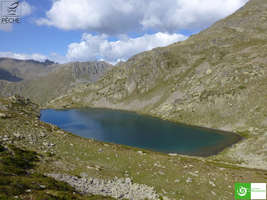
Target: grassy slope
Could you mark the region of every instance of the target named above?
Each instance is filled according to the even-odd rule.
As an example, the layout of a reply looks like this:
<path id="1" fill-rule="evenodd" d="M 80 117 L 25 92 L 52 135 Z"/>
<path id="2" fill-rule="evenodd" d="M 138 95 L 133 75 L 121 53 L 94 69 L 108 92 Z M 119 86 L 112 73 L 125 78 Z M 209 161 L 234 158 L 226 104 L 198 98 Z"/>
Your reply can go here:
<path id="1" fill-rule="evenodd" d="M 36 121 L 38 114 L 37 107 L 33 104 L 23 101 L 14 102 L 14 98 L 12 104 L 10 100 L 0 100 L 0 111 L 3 110 L 7 117 L 0 118 L 0 180 L 0 200 L 11 200 L 18 199 L 25 200 L 29 199 L 36 200 L 71 200 L 75 199 L 82 200 L 111 200 L 112 198 L 91 195 L 83 196 L 75 192 L 73 188 L 62 182 L 56 181 L 54 179 L 44 176 L 44 172 L 48 172 L 49 169 L 54 166 L 53 163 L 52 153 L 46 149 L 42 149 L 40 145 L 34 143 L 26 139 L 33 138 L 37 139 L 44 127 L 52 134 L 50 125 L 43 125 L 37 126 Z M 5 131 L 6 127 L 9 131 Z M 15 135 L 20 133 L 20 136 Z M 9 137 L 9 140 L 4 139 Z M 50 161 L 49 165 L 46 164 Z M 37 150 L 39 154 L 35 152 Z"/>
<path id="2" fill-rule="evenodd" d="M 41 158 L 38 158 L 38 154 L 32 151 L 26 151 L 11 145 L 6 148 L 0 144 L 0 200 L 13 200 L 17 199 L 24 200 L 30 199 L 35 200 L 75 200 L 73 199 L 82 200 L 110 200 L 112 199 L 107 197 L 93 196 L 83 196 L 76 193 L 74 189 L 67 184 L 62 182 L 56 181 L 39 173 L 34 169 L 38 163 Z"/>
<path id="3" fill-rule="evenodd" d="M 111 179 L 115 177 L 131 177 L 134 182 L 145 184 L 155 187 L 156 191 L 161 195 L 174 199 L 203 199 L 232 199 L 234 195 L 234 182 L 266 182 L 267 176 L 267 171 L 261 170 L 255 170 L 243 168 L 221 162 L 217 162 L 213 160 L 183 156 L 169 156 L 165 154 L 157 153 L 148 151 L 144 151 L 145 155 L 140 155 L 137 149 L 119 145 L 102 143 L 91 140 L 78 137 L 60 130 L 56 127 L 39 121 L 38 116 L 33 104 L 12 99 L 13 103 L 9 100 L 0 100 L 0 107 L 2 106 L 2 112 L 6 113 L 7 118 L 0 118 L 0 139 L 6 143 L 11 142 L 16 146 L 36 151 L 42 156 L 36 170 L 39 173 L 65 173 L 79 176 L 82 172 L 91 177 L 96 177 L 106 179 Z M 9 109 L 3 112 L 3 108 L 9 105 Z"/>

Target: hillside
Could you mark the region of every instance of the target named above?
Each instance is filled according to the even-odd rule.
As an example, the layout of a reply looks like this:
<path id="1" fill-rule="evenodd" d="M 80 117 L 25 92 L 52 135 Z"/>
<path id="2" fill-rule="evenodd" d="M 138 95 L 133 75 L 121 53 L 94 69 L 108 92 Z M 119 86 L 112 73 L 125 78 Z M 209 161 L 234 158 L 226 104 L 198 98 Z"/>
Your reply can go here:
<path id="1" fill-rule="evenodd" d="M 164 119 L 194 125 L 219 129 L 236 132 L 246 137 L 246 139 L 215 157 L 213 159 L 221 159 L 237 163 L 243 166 L 266 169 L 267 163 L 267 148 L 266 144 L 267 136 L 267 61 L 266 57 L 267 43 L 267 0 L 252 0 L 242 8 L 232 15 L 216 23 L 209 28 L 183 42 L 179 42 L 164 48 L 158 48 L 135 56 L 119 66 L 115 67 L 95 83 L 76 87 L 67 94 L 49 102 L 48 107 L 60 108 L 83 107 L 87 106 L 129 110 L 151 115 Z"/>
<path id="2" fill-rule="evenodd" d="M 0 99 L 0 199 L 42 200 L 59 199 L 66 200 L 81 199 L 107 199 L 111 196 L 117 199 L 152 200 L 167 199 L 181 199 L 186 200 L 195 199 L 224 200 L 233 199 L 234 193 L 234 182 L 265 182 L 267 177 L 267 171 L 243 168 L 233 164 L 227 164 L 223 161 L 215 161 L 208 158 L 200 158 L 176 155 L 170 155 L 143 150 L 120 145 L 104 143 L 79 137 L 66 132 L 52 125 L 44 123 L 39 120 L 39 107 L 28 100 L 17 96 Z M 69 182 L 70 186 L 60 181 Z"/>
<path id="3" fill-rule="evenodd" d="M 53 64 L 50 62 L 42 62 L 44 63 L 29 60 L 23 61 L 11 59 L 5 59 L 1 58 L 0 61 L 0 89 L 1 87 L 0 95 L 4 97 L 11 96 L 15 94 L 19 94 L 28 97 L 41 104 L 46 102 L 54 98 L 63 94 L 74 86 L 74 85 L 83 83 L 87 84 L 93 82 L 97 80 L 107 71 L 113 67 L 105 62 L 77 62 L 65 64 Z"/>

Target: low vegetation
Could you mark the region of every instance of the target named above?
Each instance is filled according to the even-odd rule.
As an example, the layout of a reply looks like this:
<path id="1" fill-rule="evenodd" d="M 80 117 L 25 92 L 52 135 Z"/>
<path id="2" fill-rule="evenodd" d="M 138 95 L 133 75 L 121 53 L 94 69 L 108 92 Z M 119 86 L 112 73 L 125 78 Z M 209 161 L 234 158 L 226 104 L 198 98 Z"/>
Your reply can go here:
<path id="1" fill-rule="evenodd" d="M 31 151 L 23 150 L 12 145 L 5 147 L 0 144 L 0 200 L 13 200 L 17 199 L 26 200 L 30 199 L 33 200 L 75 200 L 73 199 L 82 200 L 110 200 L 112 199 L 107 197 L 93 196 L 83 196 L 77 193 L 72 187 L 65 183 L 57 181 L 52 178 L 47 177 L 39 173 L 35 170 L 35 166 L 38 165 L 41 158 L 36 152 Z"/>

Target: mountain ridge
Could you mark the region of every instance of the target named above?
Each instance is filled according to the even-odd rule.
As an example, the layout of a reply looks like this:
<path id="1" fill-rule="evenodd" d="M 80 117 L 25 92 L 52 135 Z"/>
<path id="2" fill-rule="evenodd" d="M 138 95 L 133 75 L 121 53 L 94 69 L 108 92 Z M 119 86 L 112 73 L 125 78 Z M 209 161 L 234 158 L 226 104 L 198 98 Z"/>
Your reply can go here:
<path id="1" fill-rule="evenodd" d="M 267 2 L 263 0 L 251 0 L 242 8 L 230 16 L 216 23 L 212 26 L 182 42 L 175 43 L 167 47 L 158 48 L 137 55 L 131 58 L 125 63 L 112 69 L 98 81 L 92 84 L 76 87 L 63 96 L 49 102 L 48 107 L 56 108 L 91 107 L 102 107 L 106 108 L 128 110 L 150 115 L 176 122 L 236 132 L 248 138 L 221 154 L 225 159 L 241 162 L 244 166 L 264 168 L 267 164 L 267 155 L 265 151 L 264 141 L 266 141 L 267 123 L 266 115 L 267 109 L 266 105 L 267 99 L 267 61 L 266 57 L 267 43 Z"/>
<path id="2" fill-rule="evenodd" d="M 42 63 L 29 60 L 24 61 L 8 58 L 10 59 L 0 59 L 0 85 L 1 89 L 0 94 L 3 97 L 11 96 L 17 94 L 30 98 L 34 101 L 41 104 L 45 102 L 63 94 L 77 84 L 85 83 L 85 84 L 93 82 L 97 80 L 107 71 L 114 66 L 104 62 L 75 62 L 64 64 L 58 64 L 47 62 Z"/>

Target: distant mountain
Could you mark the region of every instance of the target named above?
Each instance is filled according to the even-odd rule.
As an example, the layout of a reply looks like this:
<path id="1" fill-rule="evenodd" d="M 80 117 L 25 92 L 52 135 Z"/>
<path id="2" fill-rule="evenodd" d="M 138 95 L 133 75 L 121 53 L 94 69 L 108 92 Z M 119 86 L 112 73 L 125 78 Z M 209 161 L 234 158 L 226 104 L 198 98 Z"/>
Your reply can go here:
<path id="1" fill-rule="evenodd" d="M 46 66 L 47 65 L 57 64 L 59 64 L 55 62 L 47 59 L 43 62 Z"/>
<path id="2" fill-rule="evenodd" d="M 167 47 L 159 48 L 139 54 L 131 58 L 127 62 L 115 67 L 94 84 L 84 85 L 77 87 L 69 93 L 50 102 L 50 107 L 101 107 L 130 110 L 155 116 L 177 122 L 237 132 L 246 137 L 253 138 L 245 140 L 223 155 L 233 162 L 238 161 L 249 167 L 262 167 L 267 166 L 267 153 L 263 149 L 264 141 L 267 141 L 267 43 L 267 0 L 251 0 L 242 8 L 232 15 L 216 23 L 209 28 L 196 35 L 191 36 L 188 40 L 176 43 Z"/>
<path id="3" fill-rule="evenodd" d="M 46 75 L 52 69 L 48 67 L 52 67 L 55 63 L 51 61 L 47 60 L 45 62 L 41 62 L 33 60 L 21 60 L 9 58 L 0 58 L 0 70 L 10 73 L 10 76 L 13 76 L 18 78 L 21 80 L 29 80 L 42 76 Z M 0 80 L 5 80 L 4 76 L 0 76 Z"/>
<path id="4" fill-rule="evenodd" d="M 60 95 L 62 95 L 76 85 L 83 83 L 87 84 L 93 82 L 97 80 L 107 71 L 113 67 L 113 66 L 104 62 L 77 62 L 65 64 L 57 64 L 53 62 L 46 60 L 45 62 L 41 62 L 30 60 L 21 61 L 23 60 L 0 58 L 0 95 L 5 97 L 6 96 L 10 96 L 15 94 L 19 94 L 31 98 L 35 101 L 39 103 L 44 103 Z"/>

